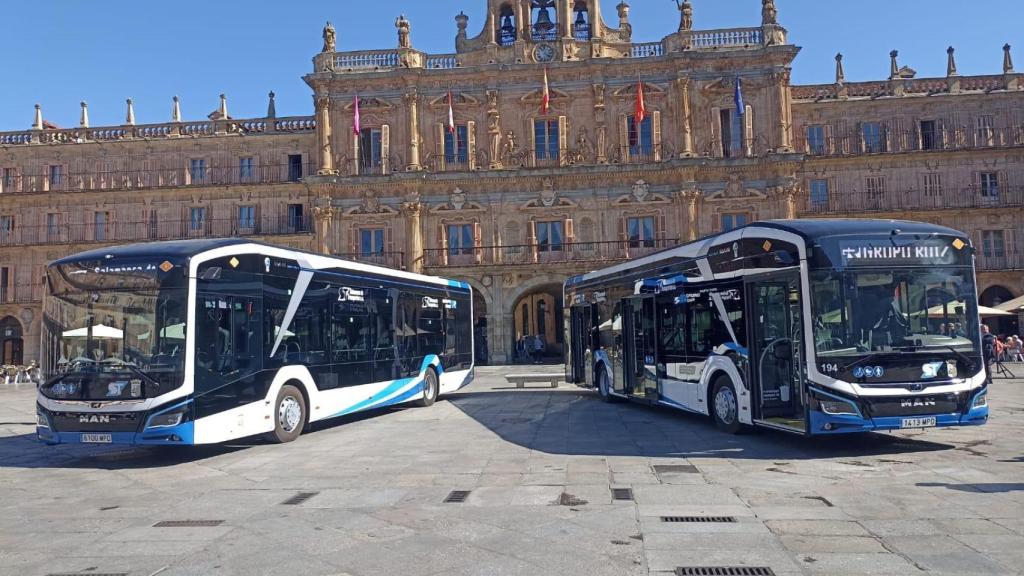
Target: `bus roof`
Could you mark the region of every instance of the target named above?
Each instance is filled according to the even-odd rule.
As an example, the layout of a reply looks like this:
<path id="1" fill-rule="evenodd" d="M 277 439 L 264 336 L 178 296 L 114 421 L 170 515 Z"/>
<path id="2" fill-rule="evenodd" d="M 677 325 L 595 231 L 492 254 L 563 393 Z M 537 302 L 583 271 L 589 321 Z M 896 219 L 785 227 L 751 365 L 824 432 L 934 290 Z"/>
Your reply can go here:
<path id="1" fill-rule="evenodd" d="M 336 262 L 338 268 L 374 273 L 383 276 L 411 279 L 434 284 L 439 284 L 466 290 L 471 289 L 467 283 L 438 277 L 412 273 L 343 259 L 331 256 L 251 240 L 236 238 L 222 238 L 220 239 L 195 239 L 141 243 L 113 246 L 76 253 L 51 262 L 50 266 L 88 261 L 112 259 L 141 259 L 148 258 L 184 261 L 214 250 L 236 246 L 249 246 L 262 247 L 308 255 Z"/>
<path id="2" fill-rule="evenodd" d="M 959 237 L 970 243 L 969 235 L 951 228 L 933 224 L 902 220 L 864 219 L 815 219 L 769 220 L 756 222 L 730 231 L 709 236 L 684 244 L 677 245 L 640 258 L 632 262 L 622 263 L 569 278 L 565 284 L 571 286 L 619 272 L 633 264 L 637 266 L 652 265 L 664 260 L 677 257 L 684 257 L 697 246 L 713 246 L 718 238 L 741 230 L 750 231 L 756 234 L 758 229 L 777 230 L 794 234 L 804 239 L 809 246 L 821 238 L 838 236 L 891 234 L 895 229 L 904 234 L 939 234 Z"/>

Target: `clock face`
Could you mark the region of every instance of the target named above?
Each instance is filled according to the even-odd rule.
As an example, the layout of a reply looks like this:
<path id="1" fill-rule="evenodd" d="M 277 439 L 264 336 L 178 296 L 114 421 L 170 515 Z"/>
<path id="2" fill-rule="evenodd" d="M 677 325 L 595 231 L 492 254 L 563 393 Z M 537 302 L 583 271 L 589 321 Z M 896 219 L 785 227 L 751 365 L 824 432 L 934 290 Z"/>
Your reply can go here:
<path id="1" fill-rule="evenodd" d="M 545 63 L 553 61 L 555 57 L 555 48 L 550 44 L 544 43 L 538 45 L 535 50 L 534 55 L 536 61 Z"/>

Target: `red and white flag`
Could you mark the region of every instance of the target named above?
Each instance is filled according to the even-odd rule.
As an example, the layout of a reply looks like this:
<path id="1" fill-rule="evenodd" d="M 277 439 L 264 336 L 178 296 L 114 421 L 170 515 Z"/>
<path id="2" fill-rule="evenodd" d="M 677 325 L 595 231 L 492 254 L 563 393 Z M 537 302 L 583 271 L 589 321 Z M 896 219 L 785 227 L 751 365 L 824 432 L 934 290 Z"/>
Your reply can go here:
<path id="1" fill-rule="evenodd" d="M 647 111 L 646 110 L 643 88 L 643 82 L 638 79 L 638 84 L 636 105 L 635 114 L 635 121 L 638 126 L 645 120 Z"/>
<path id="2" fill-rule="evenodd" d="M 541 109 L 541 113 L 544 115 L 548 114 L 550 102 L 550 95 L 548 77 L 547 69 L 545 66 L 544 73 L 544 82 L 542 100 Z"/>
<path id="3" fill-rule="evenodd" d="M 456 126 L 454 116 L 453 103 L 452 94 L 450 90 L 448 93 L 448 131 L 453 134 L 457 133 L 456 132 Z"/>
<path id="4" fill-rule="evenodd" d="M 354 98 L 354 108 L 353 127 L 353 131 L 355 136 L 359 136 L 361 133 L 361 119 L 359 98 L 358 93 Z"/>

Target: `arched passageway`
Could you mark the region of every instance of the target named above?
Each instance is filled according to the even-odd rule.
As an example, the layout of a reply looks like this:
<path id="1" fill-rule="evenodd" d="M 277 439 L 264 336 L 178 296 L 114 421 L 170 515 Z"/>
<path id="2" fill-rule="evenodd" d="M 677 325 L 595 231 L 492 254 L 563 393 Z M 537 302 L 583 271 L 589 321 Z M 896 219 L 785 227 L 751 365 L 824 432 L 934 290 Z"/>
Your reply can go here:
<path id="1" fill-rule="evenodd" d="M 1003 336 L 1014 335 L 1020 335 L 1019 320 L 1019 315 L 1015 315 L 1008 316 L 1001 316 L 983 319 L 984 323 L 988 325 L 994 334 Z M 990 307 L 994 307 L 1014 299 L 1013 293 L 1008 289 L 999 285 L 995 285 L 988 288 L 982 292 L 979 298 L 979 303 L 983 306 Z"/>
<path id="2" fill-rule="evenodd" d="M 0 350 L 2 350 L 2 365 L 22 365 L 24 362 L 24 351 L 23 330 L 20 321 L 13 317 L 8 316 L 0 320 Z"/>
<path id="3" fill-rule="evenodd" d="M 563 306 L 561 285 L 551 284 L 538 287 L 519 297 L 512 308 L 513 324 L 512 342 L 517 362 L 560 362 L 563 356 L 564 331 L 562 326 Z"/>

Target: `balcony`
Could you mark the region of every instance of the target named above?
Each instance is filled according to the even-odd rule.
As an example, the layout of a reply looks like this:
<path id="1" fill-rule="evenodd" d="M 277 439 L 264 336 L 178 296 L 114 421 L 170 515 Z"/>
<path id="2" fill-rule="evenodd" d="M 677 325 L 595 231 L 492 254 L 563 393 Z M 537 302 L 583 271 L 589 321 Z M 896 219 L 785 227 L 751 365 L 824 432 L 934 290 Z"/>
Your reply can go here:
<path id="1" fill-rule="evenodd" d="M 986 255 L 979 251 L 976 261 L 976 269 L 979 271 L 1011 271 L 1024 270 L 1024 254 L 1020 253 L 1006 253 L 1002 255 Z"/>
<path id="2" fill-rule="evenodd" d="M 336 257 L 347 260 L 357 262 L 399 270 L 405 270 L 405 252 L 377 252 L 375 253 L 343 253 L 335 254 Z"/>
<path id="3" fill-rule="evenodd" d="M 931 152 L 977 150 L 1024 146 L 1024 128 L 1018 127 L 982 129 L 960 127 L 939 129 L 933 132 L 923 132 L 919 130 L 883 130 L 876 136 L 867 139 L 858 131 L 818 138 L 810 138 L 806 133 L 797 135 L 795 148 L 811 157 L 840 157 L 917 152 Z"/>
<path id="4" fill-rule="evenodd" d="M 5 304 L 23 304 L 41 302 L 43 296 L 45 291 L 45 287 L 42 283 L 19 284 L 15 284 L 9 289 L 0 289 L 0 305 Z"/>
<path id="5" fill-rule="evenodd" d="M 948 189 L 935 193 L 931 193 L 920 190 L 908 190 L 879 193 L 851 192 L 830 194 L 827 199 L 817 202 L 812 199 L 808 203 L 805 213 L 809 215 L 817 215 L 928 210 L 955 210 L 977 208 L 1003 208 L 1024 206 L 1024 187 L 1020 186 L 1009 187 L 1003 186 L 996 188 L 967 187 L 960 189 Z"/>
<path id="6" fill-rule="evenodd" d="M 584 263 L 589 264 L 614 262 L 638 258 L 672 247 L 679 245 L 679 239 L 660 239 L 645 241 L 578 242 L 544 246 L 535 245 L 487 246 L 454 250 L 450 249 L 429 249 L 424 251 L 424 266 L 429 269 L 495 266 L 522 266 Z"/>
<path id="7" fill-rule="evenodd" d="M 57 178 L 47 174 L 22 174 L 4 175 L 0 180 L 0 193 L 74 192 L 79 191 L 142 189 L 152 188 L 260 184 L 299 182 L 304 176 L 315 172 L 316 168 L 311 164 L 262 165 L 242 168 L 237 164 L 226 166 L 207 166 L 201 169 L 187 167 L 187 159 L 181 159 L 182 168 L 117 170 L 74 173 L 61 173 Z"/>
<path id="8" fill-rule="evenodd" d="M 0 230 L 0 247 L 9 247 L 48 244 L 110 243 L 228 237 L 254 237 L 308 234 L 313 232 L 312 218 L 296 215 L 263 218 L 240 222 L 235 219 L 168 220 L 160 219 L 147 222 L 113 220 L 101 225 L 76 223 L 53 226 L 17 226 L 10 230 Z"/>

